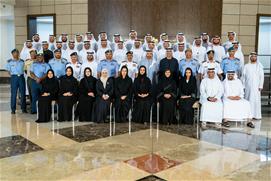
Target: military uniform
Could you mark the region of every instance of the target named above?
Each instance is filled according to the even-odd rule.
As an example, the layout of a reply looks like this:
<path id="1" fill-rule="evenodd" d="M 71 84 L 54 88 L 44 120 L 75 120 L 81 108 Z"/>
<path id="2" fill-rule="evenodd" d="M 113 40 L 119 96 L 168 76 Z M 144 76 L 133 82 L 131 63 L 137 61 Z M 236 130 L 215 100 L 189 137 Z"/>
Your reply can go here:
<path id="1" fill-rule="evenodd" d="M 33 62 L 33 63 L 30 68 L 30 72 L 34 74 L 37 78 L 41 78 L 45 76 L 50 68 L 50 67 L 47 63 L 41 62 Z M 31 93 L 32 97 L 31 108 L 31 113 L 35 113 L 37 112 L 36 107 L 36 103 L 40 94 L 41 90 L 41 84 L 37 83 L 36 80 L 32 79 L 31 86 Z"/>
<path id="2" fill-rule="evenodd" d="M 218 74 L 222 74 L 223 72 L 220 65 L 219 61 L 215 61 L 211 62 L 209 60 L 207 61 L 203 61 L 198 71 L 198 73 L 202 74 L 202 75 L 205 79 L 207 76 L 208 68 L 212 67 L 213 68 L 215 69 L 215 73 Z"/>
<path id="3" fill-rule="evenodd" d="M 199 66 L 199 64 L 197 60 L 192 58 L 190 61 L 185 60 L 187 59 L 182 59 L 179 64 L 179 69 L 181 73 L 181 74 L 184 78 L 186 68 L 189 68 L 187 67 L 191 68 L 194 76 L 197 75 Z"/>
<path id="4" fill-rule="evenodd" d="M 11 94 L 11 107 L 12 113 L 15 113 L 16 107 L 16 102 L 18 88 L 20 93 L 21 99 L 21 108 L 23 112 L 26 112 L 26 108 L 25 87 L 24 68 L 24 61 L 21 59 L 17 60 L 13 59 L 9 59 L 7 62 L 5 69 L 9 72 L 11 76 L 10 82 L 11 88 L 10 86 Z"/>
<path id="5" fill-rule="evenodd" d="M 107 60 L 105 59 L 103 60 L 99 63 L 97 68 L 97 72 L 101 72 L 103 69 L 107 69 L 108 71 L 108 77 L 115 77 L 117 75 L 119 68 L 117 61 L 113 59 L 111 60 Z"/>
<path id="6" fill-rule="evenodd" d="M 67 60 L 63 58 L 59 59 L 54 58 L 49 61 L 49 66 L 50 64 L 51 70 L 52 68 L 54 72 L 56 77 L 59 78 L 67 73 L 65 72 L 66 68 Z"/>

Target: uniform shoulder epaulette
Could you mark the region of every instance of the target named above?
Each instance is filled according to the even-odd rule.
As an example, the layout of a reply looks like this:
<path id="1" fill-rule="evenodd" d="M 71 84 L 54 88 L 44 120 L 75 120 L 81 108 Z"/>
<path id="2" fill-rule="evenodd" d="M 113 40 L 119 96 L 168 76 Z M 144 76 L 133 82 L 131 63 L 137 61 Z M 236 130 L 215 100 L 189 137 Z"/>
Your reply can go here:
<path id="1" fill-rule="evenodd" d="M 125 60 L 123 61 L 121 62 L 123 63 L 127 63 L 129 61 Z"/>
<path id="2" fill-rule="evenodd" d="M 192 59 L 197 62 L 198 62 L 198 60 L 194 58 Z"/>
<path id="3" fill-rule="evenodd" d="M 224 58 L 221 59 L 223 60 L 228 59 L 228 57 L 224 57 Z"/>
<path id="4" fill-rule="evenodd" d="M 12 59 L 8 59 L 7 62 L 8 63 L 12 61 Z"/>
<path id="5" fill-rule="evenodd" d="M 114 59 L 110 60 L 113 62 L 118 62 Z"/>
<path id="6" fill-rule="evenodd" d="M 240 59 L 236 57 L 234 58 L 237 59 L 239 62 L 240 60 Z"/>
<path id="7" fill-rule="evenodd" d="M 215 61 L 215 62 L 220 64 L 220 62 L 216 60 Z"/>
<path id="8" fill-rule="evenodd" d="M 25 62 L 23 59 L 20 59 L 20 61 Z"/>
<path id="9" fill-rule="evenodd" d="M 208 62 L 205 60 L 203 61 L 201 62 L 203 63 Z"/>
<path id="10" fill-rule="evenodd" d="M 65 58 L 62 58 L 61 61 L 63 63 L 67 63 L 69 61 Z"/>

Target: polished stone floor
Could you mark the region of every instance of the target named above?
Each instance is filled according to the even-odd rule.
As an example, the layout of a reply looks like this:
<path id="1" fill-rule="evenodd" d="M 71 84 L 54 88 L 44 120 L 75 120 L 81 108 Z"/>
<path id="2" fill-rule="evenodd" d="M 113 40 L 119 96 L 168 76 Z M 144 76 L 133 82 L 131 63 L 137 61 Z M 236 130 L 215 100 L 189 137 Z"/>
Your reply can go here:
<path id="1" fill-rule="evenodd" d="M 36 115 L 23 114 L 18 110 L 15 116 L 10 114 L 9 105 L 9 86 L 0 84 L 0 113 L 1 117 L 0 124 L 0 180 L 23 180 L 27 181 L 34 180 L 61 180 L 65 181 L 78 180 L 122 180 L 159 181 L 170 180 L 174 181 L 185 180 L 267 180 L 271 180 L 271 107 L 263 106 L 263 120 L 255 121 L 256 129 L 251 129 L 240 123 L 233 123 L 230 128 L 217 128 L 212 125 L 202 128 L 198 128 L 199 134 L 197 134 L 197 127 L 192 125 L 160 125 L 158 130 L 155 122 L 152 126 L 132 123 L 130 134 L 128 123 L 116 123 L 115 132 L 111 137 L 109 132 L 110 128 L 108 123 L 102 124 L 71 122 L 53 122 L 41 124 L 35 124 Z"/>

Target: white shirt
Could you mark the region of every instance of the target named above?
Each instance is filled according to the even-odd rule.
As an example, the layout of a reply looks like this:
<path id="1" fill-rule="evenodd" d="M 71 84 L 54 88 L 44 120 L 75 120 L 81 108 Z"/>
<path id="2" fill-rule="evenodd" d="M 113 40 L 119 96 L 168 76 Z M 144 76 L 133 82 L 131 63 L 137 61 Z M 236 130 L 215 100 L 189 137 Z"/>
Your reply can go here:
<path id="1" fill-rule="evenodd" d="M 81 67 L 81 63 L 77 62 L 75 64 L 71 62 L 67 64 L 66 67 L 67 69 L 67 67 L 71 67 L 73 70 L 73 74 L 74 78 L 77 78 L 75 79 L 80 80 L 80 75 Z"/>
<path id="2" fill-rule="evenodd" d="M 122 48 L 124 49 L 116 49 L 113 54 L 113 59 L 117 61 L 119 65 L 124 61 L 125 61 L 126 57 L 126 49 Z"/>
<path id="3" fill-rule="evenodd" d="M 86 62 L 87 62 L 87 52 L 93 52 L 93 57 L 95 62 L 96 60 L 96 54 L 94 50 L 90 48 L 91 49 L 87 49 L 83 48 L 79 53 L 79 60 L 81 64 L 82 62 L 82 64 Z"/>
<path id="4" fill-rule="evenodd" d="M 218 74 L 222 74 L 223 72 L 221 68 L 220 63 L 217 61 L 210 62 L 209 60 L 207 61 L 202 62 L 202 63 L 198 71 L 198 73 L 202 74 L 203 78 L 206 78 L 208 76 L 207 73 L 209 67 L 211 67 L 215 69 L 215 73 Z"/>
<path id="5" fill-rule="evenodd" d="M 177 59 L 178 61 L 178 62 L 183 59 L 185 59 L 185 51 L 181 51 L 183 52 L 177 50 L 177 51 L 173 53 L 173 57 Z"/>
<path id="6" fill-rule="evenodd" d="M 199 46 L 199 47 L 195 45 L 196 46 L 192 46 L 192 54 L 193 58 L 197 59 L 200 64 L 205 60 L 206 50 L 206 48 L 202 46 Z"/>
<path id="7" fill-rule="evenodd" d="M 127 66 L 128 70 L 128 76 L 133 80 L 135 79 L 136 75 L 138 72 L 138 66 L 136 62 L 123 61 L 120 66 L 119 71 L 120 71 L 123 66 Z"/>
<path id="8" fill-rule="evenodd" d="M 214 51 L 215 52 L 214 55 L 214 59 L 220 62 L 221 63 L 223 58 L 226 56 L 224 47 L 223 47 L 219 45 L 212 45 L 211 47 Z"/>
<path id="9" fill-rule="evenodd" d="M 144 52 L 142 48 L 132 48 L 131 50 L 133 53 L 133 61 L 137 63 L 138 65 L 141 60 Z"/>
<path id="10" fill-rule="evenodd" d="M 105 54 L 106 50 L 109 50 L 109 48 L 99 48 L 96 55 L 98 63 L 99 62 L 102 60 L 106 59 Z"/>

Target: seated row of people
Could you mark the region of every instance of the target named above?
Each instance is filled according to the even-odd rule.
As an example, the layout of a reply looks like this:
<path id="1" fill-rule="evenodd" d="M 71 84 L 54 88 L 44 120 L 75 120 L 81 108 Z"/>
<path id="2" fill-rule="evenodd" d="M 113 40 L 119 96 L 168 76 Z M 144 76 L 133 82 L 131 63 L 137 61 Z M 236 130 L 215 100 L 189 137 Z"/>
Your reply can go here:
<path id="1" fill-rule="evenodd" d="M 66 75 L 61 77 L 58 81 L 54 76 L 53 70 L 49 70 L 46 77 L 41 83 L 42 89 L 38 104 L 39 116 L 37 122 L 49 122 L 51 115 L 51 100 L 57 100 L 59 108 L 58 117 L 58 121 L 71 121 L 74 113 L 73 107 L 78 100 L 77 110 L 75 112 L 79 117 L 79 121 L 93 121 L 99 123 L 105 122 L 109 112 L 110 104 L 113 103 L 117 122 L 126 122 L 128 117 L 129 110 L 132 108 L 132 121 L 143 123 L 149 121 L 152 104 L 159 101 L 159 113 L 160 123 L 165 124 L 172 124 L 177 123 L 176 114 L 176 110 L 179 109 L 179 121 L 183 123 L 191 124 L 194 116 L 193 104 L 197 101 L 196 97 L 197 91 L 197 84 L 191 68 L 185 69 L 185 76 L 179 80 L 178 85 L 174 79 L 173 75 L 169 69 L 166 70 L 159 80 L 157 85 L 151 84 L 151 80 L 146 75 L 146 67 L 142 65 L 139 69 L 139 75 L 133 83 L 131 78 L 128 75 L 128 68 L 123 66 L 120 72 L 120 76 L 116 78 L 109 77 L 108 69 L 102 69 L 101 75 L 98 80 L 92 76 L 92 71 L 89 67 L 84 70 L 84 77 L 79 84 L 73 76 L 73 70 L 70 66 L 66 68 Z M 219 127 L 224 119 L 223 126 L 229 127 L 228 120 L 250 120 L 251 114 L 249 102 L 243 99 L 244 92 L 241 81 L 235 77 L 235 72 L 229 71 L 226 78 L 222 84 L 218 77 L 215 74 L 214 68 L 208 68 L 208 77 L 201 82 L 200 89 L 201 94 L 200 101 L 202 105 L 201 114 L 201 120 L 204 126 L 208 122 L 215 122 Z M 253 123 L 249 121 L 248 126 L 254 127 Z"/>

